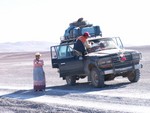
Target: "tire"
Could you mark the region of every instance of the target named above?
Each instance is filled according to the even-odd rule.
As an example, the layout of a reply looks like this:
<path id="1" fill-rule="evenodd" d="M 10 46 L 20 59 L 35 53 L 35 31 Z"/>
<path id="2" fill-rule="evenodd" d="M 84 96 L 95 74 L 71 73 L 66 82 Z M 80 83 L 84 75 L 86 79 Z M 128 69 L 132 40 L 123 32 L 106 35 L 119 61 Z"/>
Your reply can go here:
<path id="1" fill-rule="evenodd" d="M 67 85 L 70 85 L 71 86 L 76 84 L 76 77 L 74 76 L 66 76 L 66 79 L 65 77 Z"/>
<path id="2" fill-rule="evenodd" d="M 91 72 L 91 81 L 93 86 L 99 88 L 105 87 L 104 86 L 104 76 L 100 74 L 100 71 L 98 70 L 99 69 L 93 68 Z"/>
<path id="3" fill-rule="evenodd" d="M 140 78 L 140 70 L 138 69 L 134 71 L 127 76 L 129 81 L 132 82 L 138 82 Z"/>

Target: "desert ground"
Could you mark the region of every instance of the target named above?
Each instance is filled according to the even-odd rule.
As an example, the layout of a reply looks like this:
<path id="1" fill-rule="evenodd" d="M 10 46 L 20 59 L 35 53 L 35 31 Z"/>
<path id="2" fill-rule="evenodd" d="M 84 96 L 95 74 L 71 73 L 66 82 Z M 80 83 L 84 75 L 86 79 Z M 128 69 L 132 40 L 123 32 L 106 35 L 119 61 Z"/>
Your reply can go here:
<path id="1" fill-rule="evenodd" d="M 131 83 L 125 78 L 119 77 L 112 81 L 105 82 L 106 86 L 103 88 L 94 88 L 88 83 L 86 78 L 78 81 L 75 86 L 67 86 L 66 81 L 62 80 L 59 76 L 58 70 L 51 67 L 51 61 L 49 52 L 42 52 L 42 57 L 40 58 L 44 60 L 44 69 L 46 77 L 46 88 L 45 92 L 34 92 L 32 88 L 33 88 L 33 61 L 35 52 L 12 52 L 0 53 L 0 73 L 1 71 L 0 78 L 0 113 L 117 113 L 148 113 L 150 110 L 150 68 L 149 70 L 150 64 L 150 46 L 139 46 L 135 47 L 127 47 L 129 48 L 137 50 L 142 53 L 143 59 L 142 57 L 141 63 L 143 64 L 143 68 L 141 70 L 141 77 L 139 82 L 135 83 Z"/>

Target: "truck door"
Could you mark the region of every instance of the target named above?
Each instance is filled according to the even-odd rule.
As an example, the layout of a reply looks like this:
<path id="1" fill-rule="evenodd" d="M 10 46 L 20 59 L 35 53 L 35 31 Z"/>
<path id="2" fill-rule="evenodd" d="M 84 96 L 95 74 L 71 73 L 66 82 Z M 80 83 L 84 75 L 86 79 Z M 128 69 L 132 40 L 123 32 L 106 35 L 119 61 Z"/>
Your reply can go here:
<path id="1" fill-rule="evenodd" d="M 58 62 L 58 58 L 57 51 L 58 46 L 52 46 L 50 49 L 51 58 L 51 62 L 52 68 L 59 68 Z"/>
<path id="2" fill-rule="evenodd" d="M 71 46 L 73 45 L 60 45 L 58 46 L 52 47 L 55 51 L 56 56 L 53 58 L 52 59 L 52 66 L 54 67 L 58 67 L 59 69 L 60 76 L 63 77 L 70 75 L 84 74 L 82 73 L 84 73 L 83 66 L 83 60 L 81 60 L 73 54 L 73 48 Z"/>

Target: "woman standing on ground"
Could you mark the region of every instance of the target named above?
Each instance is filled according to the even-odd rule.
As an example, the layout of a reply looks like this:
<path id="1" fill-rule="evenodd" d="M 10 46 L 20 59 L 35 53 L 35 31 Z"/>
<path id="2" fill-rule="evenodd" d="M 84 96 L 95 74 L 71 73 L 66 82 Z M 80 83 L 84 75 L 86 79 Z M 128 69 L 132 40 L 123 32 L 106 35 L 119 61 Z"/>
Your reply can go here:
<path id="1" fill-rule="evenodd" d="M 35 58 L 33 62 L 33 73 L 34 87 L 34 91 L 44 91 L 46 86 L 45 79 L 45 73 L 43 69 L 44 61 L 40 59 L 41 55 L 40 53 L 36 53 L 35 56 Z"/>

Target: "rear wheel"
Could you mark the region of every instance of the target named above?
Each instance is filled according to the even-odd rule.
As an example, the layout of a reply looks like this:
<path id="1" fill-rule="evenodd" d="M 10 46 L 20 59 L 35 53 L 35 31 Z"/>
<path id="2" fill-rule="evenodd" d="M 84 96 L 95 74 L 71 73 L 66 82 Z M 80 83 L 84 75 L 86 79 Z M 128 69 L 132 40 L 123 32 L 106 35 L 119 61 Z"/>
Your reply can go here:
<path id="1" fill-rule="evenodd" d="M 138 82 L 140 78 L 140 70 L 138 69 L 132 72 L 128 75 L 128 80 L 131 82 Z"/>
<path id="2" fill-rule="evenodd" d="M 98 69 L 94 68 L 93 68 L 91 72 L 91 81 L 93 86 L 96 87 L 104 87 L 104 76 L 100 74 L 100 71 Z"/>
<path id="3" fill-rule="evenodd" d="M 66 76 L 66 79 L 67 85 L 75 85 L 76 81 L 76 77 L 74 76 Z"/>

